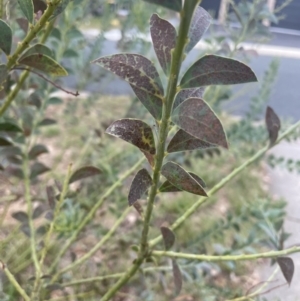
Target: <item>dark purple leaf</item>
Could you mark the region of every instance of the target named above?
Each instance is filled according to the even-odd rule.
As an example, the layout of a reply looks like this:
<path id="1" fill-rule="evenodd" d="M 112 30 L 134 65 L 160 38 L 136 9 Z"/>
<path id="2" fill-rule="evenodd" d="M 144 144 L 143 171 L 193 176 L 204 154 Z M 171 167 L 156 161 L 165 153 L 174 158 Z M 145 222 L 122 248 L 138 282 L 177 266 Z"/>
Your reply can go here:
<path id="1" fill-rule="evenodd" d="M 0 131 L 11 132 L 22 132 L 21 128 L 17 125 L 13 123 L 9 122 L 2 122 L 4 123 L 0 123 Z"/>
<path id="2" fill-rule="evenodd" d="M 21 168 L 12 166 L 11 165 L 5 168 L 5 174 L 7 174 L 9 176 L 13 176 L 17 178 L 22 179 L 24 178 L 24 176 L 23 172 Z"/>
<path id="3" fill-rule="evenodd" d="M 18 3 L 20 7 L 22 12 L 25 16 L 28 21 L 32 24 L 33 24 L 34 15 L 33 17 L 34 8 L 32 0 L 18 0 Z"/>
<path id="4" fill-rule="evenodd" d="M 205 101 L 199 98 L 189 98 L 177 107 L 173 112 L 172 121 L 177 125 L 183 130 L 194 137 L 210 144 L 218 145 L 228 149 L 228 146 L 226 136 L 222 125 L 219 119 Z"/>
<path id="5" fill-rule="evenodd" d="M 198 6 L 194 13 L 194 15 L 191 24 L 188 36 L 189 38 L 189 42 L 187 46 L 186 47 L 185 52 L 188 53 L 200 40 L 210 25 L 212 19 L 208 12 L 202 8 L 203 7 Z"/>
<path id="6" fill-rule="evenodd" d="M 45 10 L 46 10 L 47 6 L 44 1 L 40 0 L 33 0 L 34 8 L 34 13 L 38 13 L 40 10 L 43 14 Z"/>
<path id="7" fill-rule="evenodd" d="M 2 86 L 2 82 L 3 83 L 6 81 L 8 74 L 7 66 L 3 64 L 1 64 L 0 67 L 0 87 Z"/>
<path id="8" fill-rule="evenodd" d="M 47 153 L 48 153 L 48 150 L 46 146 L 41 144 L 36 144 L 38 145 L 33 146 L 29 152 L 28 155 L 30 160 L 35 159 L 42 154 Z"/>
<path id="9" fill-rule="evenodd" d="M 176 96 L 173 106 L 173 110 L 188 98 L 203 98 L 204 91 L 205 89 L 204 87 L 200 87 L 200 88 L 185 89 L 180 91 Z"/>
<path id="10" fill-rule="evenodd" d="M 289 285 L 290 285 L 294 274 L 294 263 L 292 259 L 288 257 L 280 257 L 276 259 L 278 260 L 277 261 L 284 276 L 284 277 Z"/>
<path id="11" fill-rule="evenodd" d="M 170 248 L 171 249 L 175 242 L 175 236 L 174 232 L 167 227 L 162 226 L 160 229 L 162 234 L 163 239 L 165 247 L 165 249 L 167 252 Z"/>
<path id="12" fill-rule="evenodd" d="M 182 0 L 143 0 L 150 3 L 159 5 L 170 9 L 175 11 L 180 12 L 182 8 Z"/>
<path id="13" fill-rule="evenodd" d="M 22 223 L 27 223 L 28 221 L 28 217 L 27 213 L 26 213 L 22 211 L 17 211 L 19 212 L 14 212 L 12 215 L 12 217 Z"/>
<path id="14" fill-rule="evenodd" d="M 177 296 L 180 292 L 182 288 L 182 275 L 178 265 L 176 261 L 173 258 L 172 263 L 172 268 L 174 280 L 175 288 L 175 292 Z"/>
<path id="15" fill-rule="evenodd" d="M 28 237 L 32 236 L 31 235 L 31 233 L 29 225 L 26 223 L 27 224 L 23 224 L 20 226 L 20 230 Z"/>
<path id="16" fill-rule="evenodd" d="M 2 20 L 0 18 L 0 33 L 1 31 L 0 38 L 0 49 L 7 55 L 9 55 L 11 50 L 12 42 L 12 31 L 8 24 Z"/>
<path id="17" fill-rule="evenodd" d="M 272 108 L 268 106 L 266 112 L 266 114 L 265 119 L 267 128 L 269 135 L 270 144 L 271 146 L 274 145 L 278 137 L 278 135 L 281 125 L 280 120 L 278 116 Z"/>
<path id="18" fill-rule="evenodd" d="M 143 208 L 139 202 L 137 201 L 135 202 L 134 202 L 133 206 L 135 209 L 139 214 L 143 219 L 144 213 L 144 212 Z"/>
<path id="19" fill-rule="evenodd" d="M 153 167 L 155 163 L 155 160 L 154 155 L 151 154 L 145 151 L 141 150 L 142 152 L 145 156 L 151 166 Z"/>
<path id="20" fill-rule="evenodd" d="M 33 219 L 39 218 L 45 211 L 45 206 L 43 205 L 38 205 L 34 210 L 32 216 Z"/>
<path id="21" fill-rule="evenodd" d="M 45 45 L 41 44 L 38 43 L 28 48 L 22 55 L 19 60 L 22 60 L 24 58 L 34 54 L 40 54 L 45 55 L 53 59 L 53 51 Z"/>
<path id="22" fill-rule="evenodd" d="M 160 18 L 157 14 L 153 14 L 150 20 L 150 30 L 154 48 L 158 59 L 162 68 L 168 77 L 170 69 L 171 63 L 171 50 L 175 48 L 176 44 L 176 39 L 177 35 L 176 30 L 169 22 L 165 20 Z"/>
<path id="23" fill-rule="evenodd" d="M 141 198 L 152 184 L 152 180 L 151 177 L 146 169 L 141 169 L 136 175 L 133 180 L 130 189 L 128 197 L 129 206 L 133 205 L 137 200 Z"/>
<path id="24" fill-rule="evenodd" d="M 87 166 L 83 167 L 74 172 L 70 178 L 69 183 L 70 184 L 76 181 L 89 177 L 93 176 L 98 175 L 102 172 L 101 171 L 100 169 L 93 166 Z"/>
<path id="25" fill-rule="evenodd" d="M 35 162 L 31 167 L 30 178 L 33 179 L 42 174 L 49 171 L 51 169 L 49 168 L 43 164 L 39 162 Z"/>
<path id="26" fill-rule="evenodd" d="M 201 86 L 216 85 L 223 85 L 245 83 L 258 81 L 256 77 L 252 70 L 246 65 L 236 60 L 219 56 L 211 55 L 206 55 L 201 58 L 195 63 L 190 67 L 183 77 L 180 84 L 180 88 L 193 88 Z"/>
<path id="27" fill-rule="evenodd" d="M 106 133 L 111 135 L 122 139 L 134 145 L 143 151 L 147 152 L 151 154 L 155 154 L 155 144 L 152 130 L 150 126 L 144 122 L 140 120 L 136 119 L 121 119 L 114 122 L 107 128 Z"/>
<path id="28" fill-rule="evenodd" d="M 46 189 L 47 197 L 50 208 L 53 209 L 55 208 L 55 192 L 53 187 L 51 186 L 47 186 Z"/>
<path id="29" fill-rule="evenodd" d="M 181 190 L 183 190 L 194 194 L 203 196 L 207 196 L 207 195 L 202 186 L 195 180 L 193 176 L 192 176 L 179 165 L 175 163 L 170 161 L 165 164 L 162 168 L 161 173 L 166 179 L 176 187 Z"/>
<path id="30" fill-rule="evenodd" d="M 4 148 L 0 151 L 0 155 L 5 156 L 14 155 L 18 155 L 22 156 L 22 152 L 20 148 L 16 146 L 9 146 Z"/>
<path id="31" fill-rule="evenodd" d="M 39 121 L 38 126 L 45 126 L 52 125 L 57 123 L 56 120 L 48 118 L 43 119 L 40 123 Z"/>
<path id="32" fill-rule="evenodd" d="M 23 18 L 17 18 L 16 20 L 19 26 L 25 33 L 26 34 L 28 30 L 28 23 L 27 19 Z"/>
<path id="33" fill-rule="evenodd" d="M 207 142 L 198 139 L 182 130 L 179 130 L 174 136 L 171 140 L 167 148 L 168 153 L 190 150 L 202 149 L 215 148 L 216 146 Z"/>
<path id="34" fill-rule="evenodd" d="M 68 74 L 66 70 L 63 67 L 50 57 L 46 55 L 38 53 L 39 54 L 33 54 L 20 59 L 18 62 L 19 64 L 27 66 L 38 70 L 51 75 L 54 76 L 67 76 Z"/>

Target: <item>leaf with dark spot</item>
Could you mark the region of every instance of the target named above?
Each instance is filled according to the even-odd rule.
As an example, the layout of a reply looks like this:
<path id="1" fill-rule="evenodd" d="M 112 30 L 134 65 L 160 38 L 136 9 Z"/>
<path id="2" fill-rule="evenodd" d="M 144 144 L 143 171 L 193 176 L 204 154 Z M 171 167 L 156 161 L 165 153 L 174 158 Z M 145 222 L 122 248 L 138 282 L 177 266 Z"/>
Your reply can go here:
<path id="1" fill-rule="evenodd" d="M 141 169 L 136 175 L 133 180 L 130 189 L 128 197 L 129 206 L 133 205 L 137 200 L 141 198 L 152 184 L 152 180 L 151 177 L 146 169 Z"/>
<path id="2" fill-rule="evenodd" d="M 21 59 L 18 62 L 19 64 L 27 66 L 38 70 L 53 76 L 67 76 L 68 74 L 66 70 L 58 63 L 50 57 L 46 55 L 40 54 L 33 54 Z"/>
<path id="3" fill-rule="evenodd" d="M 12 31 L 10 27 L 7 23 L 0 19 L 0 49 L 7 55 L 9 55 L 11 50 L 12 42 Z"/>
<path id="4" fill-rule="evenodd" d="M 32 216 L 33 219 L 39 218 L 45 211 L 45 206 L 43 205 L 38 205 L 34 210 Z"/>
<path id="5" fill-rule="evenodd" d="M 175 11 L 180 12 L 182 8 L 182 0 L 143 0 L 150 3 L 159 5 Z"/>
<path id="6" fill-rule="evenodd" d="M 222 125 L 219 119 L 205 101 L 199 98 L 189 98 L 177 107 L 173 112 L 172 121 L 177 125 L 183 130 L 194 137 L 210 144 L 218 145 L 228 149 L 227 139 Z"/>
<path id="7" fill-rule="evenodd" d="M 185 49 L 186 54 L 187 53 L 194 48 L 194 47 L 200 40 L 210 25 L 212 19 L 208 12 L 200 6 L 198 6 L 194 13 L 194 15 L 191 23 L 189 32 L 188 36 L 189 38 L 189 42 Z"/>
<path id="8" fill-rule="evenodd" d="M 171 63 L 171 50 L 175 48 L 176 44 L 176 39 L 177 35 L 176 30 L 169 22 L 165 20 L 160 18 L 157 14 L 153 14 L 150 20 L 150 30 L 154 48 L 156 55 L 165 74 L 168 76 L 169 74 Z"/>
<path id="9" fill-rule="evenodd" d="M 257 78 L 251 68 L 239 61 L 232 59 L 214 55 L 206 55 L 201 58 L 195 63 L 190 67 L 183 77 L 180 84 L 180 88 L 193 88 L 201 86 L 216 85 L 225 85 L 245 83 L 252 82 L 256 82 Z"/>
<path id="10" fill-rule="evenodd" d="M 284 277 L 289 285 L 290 285 L 294 274 L 294 263 L 292 259 L 288 257 L 280 257 L 276 259 L 278 260 L 277 261 L 284 276 Z"/>
<path id="11" fill-rule="evenodd" d="M 27 223 L 28 221 L 28 217 L 27 213 L 26 213 L 22 211 L 17 211 L 19 212 L 14 212 L 12 215 L 12 217 L 22 223 Z"/>
<path id="12" fill-rule="evenodd" d="M 31 148 L 28 154 L 28 156 L 30 160 L 35 159 L 42 154 L 47 153 L 48 153 L 48 150 L 46 146 L 41 144 L 37 144 Z"/>
<path id="13" fill-rule="evenodd" d="M 60 14 L 65 10 L 70 1 L 71 0 L 61 0 L 60 4 L 58 5 L 53 13 L 53 14 L 49 19 L 49 21 L 52 20 Z"/>
<path id="14" fill-rule="evenodd" d="M 152 130 L 150 126 L 144 122 L 140 120 L 136 119 L 121 119 L 114 122 L 106 129 L 106 133 L 111 135 L 122 139 L 132 144 L 140 149 L 153 155 L 155 154 L 155 144 Z"/>
<path id="15" fill-rule="evenodd" d="M 176 261 L 173 258 L 172 263 L 172 268 L 174 280 L 175 288 L 175 292 L 177 296 L 180 292 L 182 288 L 182 275 L 178 265 Z"/>
<path id="16" fill-rule="evenodd" d="M 101 172 L 101 170 L 100 169 L 93 166 L 86 166 L 84 167 L 83 167 L 74 172 L 70 178 L 69 183 L 70 184 L 75 182 L 76 181 L 89 177 L 95 176 L 100 174 Z"/>
<path id="17" fill-rule="evenodd" d="M 199 87 L 201 88 L 184 89 L 179 92 L 176 96 L 173 106 L 173 110 L 188 98 L 203 98 L 204 90 L 206 89 L 203 87 Z"/>
<path id="18" fill-rule="evenodd" d="M 171 249 L 175 242 L 175 236 L 174 232 L 167 227 L 162 226 L 161 228 L 160 228 L 164 243 L 165 247 L 165 249 L 167 252 L 170 248 Z"/>
<path id="19" fill-rule="evenodd" d="M 275 143 L 278 137 L 278 135 L 281 125 L 280 120 L 278 116 L 272 108 L 268 106 L 266 112 L 266 113 L 265 119 L 267 128 L 269 134 L 270 146 L 273 146 Z"/>
<path id="20" fill-rule="evenodd" d="M 55 192 L 53 187 L 52 186 L 48 186 L 47 185 L 46 190 L 47 195 L 48 203 L 51 209 L 54 209 L 55 207 Z"/>
<path id="21" fill-rule="evenodd" d="M 21 10 L 25 16 L 28 21 L 32 24 L 33 23 L 34 15 L 33 17 L 34 8 L 32 0 L 18 0 L 18 3 L 21 9 Z"/>
<path id="22" fill-rule="evenodd" d="M 3 64 L 1 64 L 0 67 L 0 88 L 5 81 L 6 81 L 8 74 L 7 66 Z"/>
<path id="23" fill-rule="evenodd" d="M 162 169 L 161 170 L 161 174 L 171 183 L 176 187 L 181 190 L 183 190 L 194 194 L 203 196 L 207 196 L 207 195 L 202 186 L 195 180 L 193 176 L 192 176 L 179 165 L 175 163 L 170 161 L 163 165 Z"/>
<path id="24" fill-rule="evenodd" d="M 44 1 L 40 0 L 33 0 L 34 8 L 34 13 L 38 13 L 40 10 L 43 14 L 45 10 L 46 10 L 47 6 Z"/>
<path id="25" fill-rule="evenodd" d="M 4 123 L 0 123 L 0 131 L 9 132 L 22 132 L 22 129 L 17 125 L 13 123 L 9 122 L 2 122 Z"/>
<path id="26" fill-rule="evenodd" d="M 40 123 L 39 121 L 38 126 L 44 126 L 53 125 L 57 123 L 56 120 L 48 118 L 43 119 Z"/>
<path id="27" fill-rule="evenodd" d="M 43 164 L 39 162 L 35 162 L 31 167 L 30 172 L 30 178 L 33 179 L 42 174 L 49 171 L 51 169 L 49 168 Z"/>
<path id="28" fill-rule="evenodd" d="M 27 33 L 28 29 L 28 20 L 24 18 L 17 18 L 16 20 L 20 28 L 26 33 Z"/>
<path id="29" fill-rule="evenodd" d="M 54 59 L 53 55 L 53 51 L 45 45 L 41 44 L 37 43 L 39 44 L 36 44 L 27 49 L 22 55 L 19 60 L 23 60 L 22 59 L 34 54 L 40 54 L 45 55 L 53 59 Z"/>
<path id="30" fill-rule="evenodd" d="M 201 140 L 198 139 L 184 131 L 180 129 L 174 136 L 169 143 L 167 150 L 169 153 L 189 150 L 190 151 L 198 149 L 205 149 L 214 148 L 217 146 L 216 145 L 208 143 L 208 142 Z"/>

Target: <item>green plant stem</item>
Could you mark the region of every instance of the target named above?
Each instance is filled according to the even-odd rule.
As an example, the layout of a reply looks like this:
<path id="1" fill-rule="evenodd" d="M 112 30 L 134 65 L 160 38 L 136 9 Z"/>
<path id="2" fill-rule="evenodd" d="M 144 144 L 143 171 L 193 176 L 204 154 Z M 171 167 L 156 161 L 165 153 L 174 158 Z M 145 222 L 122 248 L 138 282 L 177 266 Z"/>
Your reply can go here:
<path id="1" fill-rule="evenodd" d="M 170 72 L 166 95 L 163 101 L 162 120 L 158 121 L 159 127 L 159 131 L 156 155 L 155 158 L 155 164 L 152 179 L 152 185 L 149 192 L 147 206 L 143 226 L 138 257 L 133 265 L 108 291 L 101 299 L 103 301 L 108 301 L 117 293 L 122 286 L 126 284 L 139 268 L 148 254 L 148 236 L 154 203 L 157 193 L 161 169 L 165 155 L 165 145 L 169 132 L 170 118 L 175 95 L 177 91 L 178 78 L 181 67 L 181 64 L 183 60 L 185 47 L 188 42 L 188 34 L 191 21 L 195 8 L 199 4 L 200 0 L 190 0 L 185 2 L 182 11 L 180 12 L 181 18 L 177 39 L 176 46 L 172 51 L 172 56 Z"/>
<path id="2" fill-rule="evenodd" d="M 228 175 L 224 178 L 210 190 L 207 194 L 208 198 L 201 197 L 181 216 L 174 222 L 170 228 L 173 230 L 175 230 L 181 226 L 199 207 L 209 200 L 209 198 L 209 197 L 213 195 L 223 187 L 230 181 L 244 170 L 253 163 L 263 157 L 266 152 L 270 149 L 269 144 L 268 145 L 259 150 L 259 151 L 247 160 L 241 165 L 235 169 Z M 280 135 L 276 142 L 274 146 L 284 139 L 295 130 L 300 126 L 300 121 L 299 121 L 293 125 Z M 154 246 L 162 240 L 162 236 L 160 235 L 150 241 L 149 242 L 149 246 Z"/>
<path id="3" fill-rule="evenodd" d="M 281 256 L 290 254 L 300 252 L 300 246 L 295 246 L 288 249 L 277 251 L 272 251 L 261 253 L 250 254 L 230 255 L 219 256 L 202 254 L 197 255 L 197 254 L 182 253 L 178 252 L 168 251 L 152 251 L 151 254 L 153 256 L 160 257 L 179 258 L 195 260 L 208 261 L 212 262 L 219 261 L 234 261 L 251 260 L 263 258 L 275 258 Z"/>
<path id="4" fill-rule="evenodd" d="M 82 229 L 92 220 L 96 212 L 103 203 L 106 198 L 117 188 L 121 185 L 122 181 L 125 179 L 133 172 L 144 162 L 145 158 L 143 156 L 136 164 L 120 177 L 118 181 L 117 181 L 107 189 L 105 193 L 102 195 L 98 201 L 89 212 L 85 217 L 78 227 L 73 233 L 72 235 L 65 243 L 61 248 L 53 262 L 50 268 L 50 272 L 51 274 L 56 267 L 62 256 L 64 255 L 71 245 L 77 238 Z"/>
<path id="5" fill-rule="evenodd" d="M 81 264 L 90 258 L 108 241 L 112 236 L 120 225 L 124 220 L 132 208 L 133 207 L 127 207 L 119 218 L 111 228 L 93 248 L 83 256 L 77 260 L 73 263 L 61 270 L 57 275 L 58 276 L 68 271 L 73 269 L 77 266 Z"/>
<path id="6" fill-rule="evenodd" d="M 16 280 L 14 276 L 9 270 L 6 266 L 3 266 L 4 271 L 7 277 L 11 283 L 23 298 L 26 301 L 32 301 L 25 291 L 19 284 L 17 280 Z"/>

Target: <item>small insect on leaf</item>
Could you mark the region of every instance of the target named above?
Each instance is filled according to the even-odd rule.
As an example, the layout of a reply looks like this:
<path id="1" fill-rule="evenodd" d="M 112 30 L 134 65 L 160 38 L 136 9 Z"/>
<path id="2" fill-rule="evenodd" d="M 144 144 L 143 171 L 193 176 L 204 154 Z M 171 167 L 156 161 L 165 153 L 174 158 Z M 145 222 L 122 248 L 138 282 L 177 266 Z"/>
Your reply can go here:
<path id="1" fill-rule="evenodd" d="M 34 10 L 33 1 L 31 0 L 18 0 L 18 3 L 21 9 L 21 10 L 27 19 L 32 25 L 33 22 L 33 14 Z"/>
<path id="2" fill-rule="evenodd" d="M 12 31 L 10 27 L 7 23 L 0 19 L 0 49 L 7 55 L 9 55 L 11 51 L 12 41 Z"/>
<path id="3" fill-rule="evenodd" d="M 175 288 L 175 294 L 177 295 L 181 292 L 183 280 L 182 279 L 182 275 L 179 267 L 176 261 L 173 258 L 172 263 L 172 268 L 174 280 Z"/>
<path id="4" fill-rule="evenodd" d="M 98 175 L 102 172 L 101 171 L 100 169 L 93 166 L 86 166 L 79 169 L 73 173 L 69 180 L 69 184 L 73 183 L 76 181 L 89 177 L 93 176 Z"/>
<path id="5" fill-rule="evenodd" d="M 265 119 L 267 128 L 269 135 L 270 146 L 273 146 L 276 142 L 281 125 L 280 120 L 278 116 L 272 108 L 268 106 L 266 112 L 266 114 Z"/>
<path id="6" fill-rule="evenodd" d="M 182 8 L 182 0 L 143 0 L 150 3 L 159 5 L 175 11 L 180 12 Z"/>
<path id="7" fill-rule="evenodd" d="M 290 285 L 294 274 L 294 263 L 292 259 L 288 257 L 280 257 L 276 259 L 278 260 L 277 261 L 284 276 L 284 277 L 289 285 Z"/>
<path id="8" fill-rule="evenodd" d="M 152 179 L 146 169 L 141 169 L 136 175 L 133 180 L 130 189 L 128 197 L 129 206 L 133 205 L 138 199 L 140 199 L 152 184 Z"/>
<path id="9" fill-rule="evenodd" d="M 172 24 L 165 20 L 160 18 L 157 14 L 153 14 L 150 20 L 150 30 L 154 48 L 156 55 L 163 70 L 166 75 L 168 75 L 170 70 L 171 62 L 171 50 L 175 48 L 176 44 L 176 38 L 177 34 L 175 29 Z"/>
<path id="10" fill-rule="evenodd" d="M 174 232 L 167 227 L 162 226 L 160 229 L 162 234 L 163 239 L 165 247 L 165 249 L 167 252 L 170 248 L 171 249 L 175 242 L 175 236 Z"/>

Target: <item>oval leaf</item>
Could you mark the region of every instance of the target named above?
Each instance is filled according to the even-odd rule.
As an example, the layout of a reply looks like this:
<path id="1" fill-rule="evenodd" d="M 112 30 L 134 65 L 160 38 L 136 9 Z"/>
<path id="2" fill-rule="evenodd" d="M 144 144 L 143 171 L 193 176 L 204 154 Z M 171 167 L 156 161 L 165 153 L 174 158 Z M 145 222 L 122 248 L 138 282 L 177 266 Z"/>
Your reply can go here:
<path id="1" fill-rule="evenodd" d="M 141 169 L 136 175 L 133 180 L 130 189 L 128 197 L 129 206 L 133 205 L 138 199 L 140 199 L 152 184 L 152 180 L 147 170 L 145 169 Z"/>
<path id="2" fill-rule="evenodd" d="M 51 49 L 44 45 L 39 43 L 37 44 L 36 44 L 27 49 L 22 55 L 20 59 L 20 60 L 31 55 L 36 54 L 40 54 L 45 55 L 49 57 L 53 58 L 53 53 Z"/>
<path id="3" fill-rule="evenodd" d="M 167 180 L 180 190 L 183 190 L 194 194 L 203 196 L 207 196 L 207 195 L 202 186 L 186 171 L 179 165 L 175 163 L 170 161 L 163 165 L 161 172 L 162 175 L 167 178 Z"/>
<path id="4" fill-rule="evenodd" d="M 14 212 L 12 215 L 12 217 L 22 223 L 27 223 L 28 221 L 28 217 L 27 213 L 26 213 L 22 211 L 17 211 L 19 212 Z"/>
<path id="5" fill-rule="evenodd" d="M 196 138 L 193 136 L 182 130 L 179 130 L 173 137 L 169 143 L 167 150 L 168 153 L 190 150 L 190 151 L 198 149 L 205 149 L 214 148 L 217 146 L 215 145 L 207 142 Z"/>
<path id="6" fill-rule="evenodd" d="M 70 1 L 71 0 L 61 0 L 59 5 L 58 5 L 53 13 L 53 14 L 49 19 L 49 21 L 53 19 L 63 12 L 66 8 Z"/>
<path id="7" fill-rule="evenodd" d="M 35 162 L 32 166 L 31 169 L 30 178 L 33 179 L 42 174 L 50 170 L 50 168 L 49 168 L 43 164 L 39 162 Z"/>
<path id="8" fill-rule="evenodd" d="M 4 123 L 0 123 L 0 131 L 11 132 L 22 132 L 21 128 L 15 124 L 8 122 L 2 122 Z"/>
<path id="9" fill-rule="evenodd" d="M 2 83 L 4 83 L 5 82 L 8 75 L 8 71 L 6 65 L 2 64 L 0 66 L 0 91 L 1 89 Z"/>
<path id="10" fill-rule="evenodd" d="M 274 145 L 278 137 L 278 135 L 281 125 L 280 120 L 278 116 L 272 108 L 268 106 L 266 112 L 265 120 L 266 122 L 267 129 L 269 134 L 270 146 Z"/>
<path id="11" fill-rule="evenodd" d="M 170 248 L 171 249 L 175 242 L 175 236 L 174 232 L 167 227 L 162 226 L 160 229 L 162 234 L 163 240 L 165 245 L 165 249 L 167 252 Z"/>
<path id="12" fill-rule="evenodd" d="M 34 13 L 38 13 L 40 10 L 43 14 L 44 12 L 47 8 L 47 6 L 44 1 L 40 0 L 33 0 L 34 9 Z"/>
<path id="13" fill-rule="evenodd" d="M 32 218 L 35 219 L 39 218 L 45 211 L 45 207 L 44 205 L 41 205 L 37 206 L 34 210 L 32 214 Z"/>
<path id="14" fill-rule="evenodd" d="M 0 49 L 7 55 L 9 55 L 11 50 L 12 42 L 12 31 L 10 27 L 7 23 L 0 19 L 0 33 L 1 31 L 0 38 Z"/>
<path id="15" fill-rule="evenodd" d="M 98 168 L 91 166 L 85 166 L 87 167 L 83 167 L 74 172 L 70 178 L 69 183 L 70 184 L 76 181 L 89 177 L 97 175 L 101 173 L 101 170 Z"/>
<path id="16" fill-rule="evenodd" d="M 176 96 L 173 106 L 173 110 L 177 107 L 184 101 L 189 98 L 193 98 L 191 97 L 198 98 L 203 98 L 204 90 L 206 89 L 203 87 L 199 87 L 201 88 L 184 89 L 179 92 Z"/>
<path id="17" fill-rule="evenodd" d="M 174 280 L 175 288 L 175 292 L 177 296 L 180 292 L 182 288 L 182 275 L 178 265 L 176 261 L 173 258 L 172 263 L 172 268 Z"/>
<path id="18" fill-rule="evenodd" d="M 33 22 L 34 17 L 33 12 L 34 12 L 34 8 L 32 0 L 18 0 L 18 4 L 20 5 L 21 10 L 29 22 L 30 23 L 32 24 Z"/>
<path id="19" fill-rule="evenodd" d="M 186 100 L 174 110 L 172 118 L 173 122 L 186 132 L 194 137 L 210 144 L 218 145 L 223 147 L 228 148 L 226 136 L 222 125 L 220 121 L 205 101 L 199 98 L 190 98 Z"/>
<path id="20" fill-rule="evenodd" d="M 30 151 L 29 150 L 28 156 L 30 160 L 35 159 L 42 154 L 47 153 L 48 153 L 48 150 L 46 146 L 41 144 L 36 144 L 38 145 L 33 146 Z"/>
<path id="21" fill-rule="evenodd" d="M 170 70 L 171 62 L 171 50 L 175 48 L 176 44 L 176 39 L 177 35 L 176 30 L 169 22 L 165 20 L 160 18 L 157 14 L 153 14 L 150 20 L 150 30 L 154 48 L 156 54 L 164 73 L 168 76 Z"/>
<path id="22" fill-rule="evenodd" d="M 7 138 L 5 137 L 0 137 L 0 147 L 5 146 L 10 146 L 14 144 Z"/>
<path id="23" fill-rule="evenodd" d="M 182 0 L 143 0 L 150 3 L 159 5 L 175 11 L 180 12 L 182 8 Z"/>
<path id="24" fill-rule="evenodd" d="M 194 13 L 194 15 L 191 24 L 188 36 L 189 38 L 189 42 L 185 49 L 186 54 L 187 53 L 193 49 L 194 47 L 200 40 L 210 25 L 212 19 L 208 12 L 200 6 L 198 6 Z"/>
<path id="25" fill-rule="evenodd" d="M 152 130 L 150 126 L 144 122 L 140 120 L 136 119 L 121 119 L 114 122 L 107 128 L 106 133 L 111 135 L 122 139 L 134 145 L 143 151 L 147 152 L 151 154 L 155 154 L 155 144 Z"/>
<path id="26" fill-rule="evenodd" d="M 39 121 L 38 126 L 47 126 L 52 125 L 57 123 L 54 119 L 47 118 L 43 119 L 40 123 Z"/>
<path id="27" fill-rule="evenodd" d="M 20 64 L 28 66 L 41 71 L 45 73 L 49 74 L 53 76 L 67 76 L 68 74 L 66 70 L 63 67 L 50 57 L 46 55 L 40 54 L 33 54 L 23 58 L 22 57 L 19 61 Z"/>
<path id="28" fill-rule="evenodd" d="M 236 60 L 219 56 L 211 55 L 206 55 L 201 58 L 195 63 L 190 67 L 183 77 L 180 84 L 181 88 L 190 88 L 202 86 L 215 85 L 220 85 L 237 84 L 258 81 L 254 73 L 251 68 L 244 64 Z"/>
<path id="29" fill-rule="evenodd" d="M 290 285 L 294 274 L 294 263 L 292 259 L 288 257 L 280 257 L 276 259 L 284 276 L 288 284 Z"/>
<path id="30" fill-rule="evenodd" d="M 53 187 L 52 186 L 48 186 L 47 185 L 46 190 L 47 195 L 48 203 L 51 209 L 54 209 L 55 207 L 55 192 Z"/>

